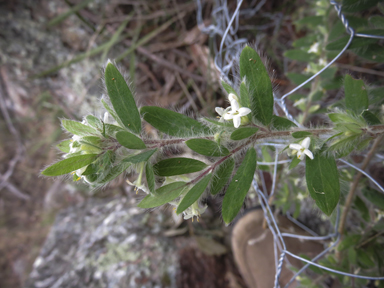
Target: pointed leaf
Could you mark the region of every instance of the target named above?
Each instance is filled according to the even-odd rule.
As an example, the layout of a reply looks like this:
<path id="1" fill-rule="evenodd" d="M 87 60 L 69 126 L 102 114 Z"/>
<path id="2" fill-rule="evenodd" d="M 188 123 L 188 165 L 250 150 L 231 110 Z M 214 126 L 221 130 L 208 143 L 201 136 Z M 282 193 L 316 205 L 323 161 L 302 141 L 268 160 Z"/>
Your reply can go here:
<path id="1" fill-rule="evenodd" d="M 167 134 L 172 136 L 187 137 L 198 134 L 205 134 L 209 133 L 209 129 L 205 126 L 199 122 L 182 114 L 162 108 L 154 106 L 146 106 L 141 108 L 140 112 L 143 117 L 147 122 L 160 131 Z"/>
<path id="2" fill-rule="evenodd" d="M 87 123 L 91 126 L 97 129 L 102 129 L 103 126 L 101 120 L 96 117 L 92 115 L 87 115 L 89 116 L 86 116 Z"/>
<path id="3" fill-rule="evenodd" d="M 314 159 L 312 160 L 308 157 L 306 157 L 306 175 L 307 187 L 310 193 L 311 197 L 315 200 L 316 204 L 326 215 L 330 216 L 337 204 L 339 200 L 340 196 L 340 186 L 339 181 L 338 172 L 335 160 L 332 156 L 327 157 L 321 153 L 321 151 L 316 152 L 318 153 L 314 153 Z"/>
<path id="4" fill-rule="evenodd" d="M 371 44 L 367 46 L 354 49 L 353 50 L 354 53 L 363 58 L 374 62 L 384 62 L 384 51 L 383 46 L 382 46 L 378 44 Z"/>
<path id="5" fill-rule="evenodd" d="M 147 161 L 145 169 L 147 185 L 151 193 L 155 193 L 155 177 L 152 164 L 148 162 Z"/>
<path id="6" fill-rule="evenodd" d="M 190 173 L 197 172 L 207 167 L 205 163 L 194 159 L 186 158 L 172 158 L 168 159 L 162 160 L 155 164 L 154 167 L 155 174 L 159 176 L 172 176 L 185 174 Z"/>
<path id="7" fill-rule="evenodd" d="M 297 125 L 291 121 L 285 118 L 274 115 L 273 114 L 272 121 L 272 125 L 274 129 L 279 130 L 288 130 L 292 127 L 297 127 Z"/>
<path id="8" fill-rule="evenodd" d="M 65 153 L 69 153 L 70 149 L 70 145 L 71 141 L 70 139 L 66 140 L 65 140 L 56 145 L 57 148 L 61 150 L 61 151 Z"/>
<path id="9" fill-rule="evenodd" d="M 141 208 L 152 208 L 166 204 L 180 196 L 185 190 L 187 186 L 185 182 L 179 182 L 181 181 L 177 182 L 171 183 L 170 184 L 163 186 L 156 190 L 154 195 L 149 195 L 144 198 L 137 206 Z"/>
<path id="10" fill-rule="evenodd" d="M 210 140 L 204 139 L 192 139 L 185 142 L 185 144 L 192 150 L 202 155 L 213 157 L 225 156 L 229 154 L 229 153 L 228 149 L 223 146 L 219 145 L 215 142 Z"/>
<path id="11" fill-rule="evenodd" d="M 105 123 L 104 125 L 106 134 L 110 136 L 116 137 L 115 136 L 116 133 L 121 131 L 125 131 L 124 129 L 118 126 L 111 124 L 109 124 Z"/>
<path id="12" fill-rule="evenodd" d="M 293 49 L 289 50 L 288 49 L 285 53 L 284 51 L 284 56 L 292 60 L 302 61 L 303 62 L 307 62 L 312 61 L 315 57 L 316 59 L 317 55 L 313 53 L 309 53 L 300 49 Z"/>
<path id="13" fill-rule="evenodd" d="M 126 131 L 122 132 L 117 132 L 116 134 L 116 138 L 119 143 L 123 146 L 130 149 L 136 149 L 141 150 L 146 148 L 145 144 L 144 143 L 140 138 L 133 134 Z"/>
<path id="14" fill-rule="evenodd" d="M 41 173 L 46 176 L 57 176 L 67 174 L 78 169 L 79 169 L 92 163 L 98 156 L 97 154 L 84 154 L 86 155 L 81 155 L 68 158 L 54 164 L 50 166 L 43 171 Z"/>
<path id="15" fill-rule="evenodd" d="M 221 164 L 215 169 L 213 178 L 210 185 L 210 191 L 212 195 L 215 195 L 223 189 L 223 188 L 228 182 L 231 176 L 234 169 L 235 161 L 231 158 L 229 158 Z"/>
<path id="16" fill-rule="evenodd" d="M 291 162 L 289 168 L 289 170 L 294 168 L 302 161 L 296 157 L 294 157 Z"/>
<path id="17" fill-rule="evenodd" d="M 129 162 L 134 164 L 137 163 L 144 162 L 148 161 L 151 156 L 158 150 L 156 149 L 152 149 L 154 150 L 149 150 L 135 155 L 133 156 L 128 157 L 122 160 L 122 162 Z"/>
<path id="18" fill-rule="evenodd" d="M 227 83 L 223 80 L 221 82 L 222 86 L 228 94 L 232 93 L 236 95 L 237 96 L 238 96 L 236 91 L 232 88 L 232 86 Z"/>
<path id="19" fill-rule="evenodd" d="M 239 128 L 234 131 L 230 136 L 231 140 L 241 140 L 249 137 L 255 134 L 260 129 L 256 127 L 245 127 L 243 128 Z"/>
<path id="20" fill-rule="evenodd" d="M 377 190 L 366 187 L 367 188 L 363 189 L 363 193 L 364 197 L 381 210 L 384 211 L 384 193 L 377 191 Z"/>
<path id="21" fill-rule="evenodd" d="M 344 81 L 345 99 L 347 109 L 351 110 L 357 114 L 360 114 L 364 110 L 368 108 L 368 97 L 366 87 L 363 80 L 354 79 L 349 75 L 347 74 Z"/>
<path id="22" fill-rule="evenodd" d="M 246 85 L 245 80 L 244 78 L 243 80 L 240 84 L 240 94 L 239 101 L 241 106 L 244 107 L 251 108 L 251 105 L 250 94 L 248 90 L 250 88 Z M 248 113 L 247 117 L 250 116 Z M 252 117 L 248 118 L 251 119 L 251 118 Z"/>
<path id="23" fill-rule="evenodd" d="M 377 125 L 381 124 L 381 122 L 377 116 L 371 112 L 367 110 L 365 110 L 362 114 L 363 118 L 366 120 L 369 125 Z"/>
<path id="24" fill-rule="evenodd" d="M 212 174 L 208 174 L 191 188 L 183 198 L 181 202 L 179 204 L 176 213 L 179 214 L 181 213 L 189 207 L 200 198 L 200 197 L 203 193 L 207 187 L 210 180 L 212 176 Z"/>
<path id="25" fill-rule="evenodd" d="M 124 127 L 124 125 L 121 120 L 116 113 L 104 99 L 101 99 L 101 103 L 102 103 L 104 107 L 112 117 L 117 123 L 120 127 Z M 124 128 L 123 130 L 125 131 Z"/>
<path id="26" fill-rule="evenodd" d="M 350 38 L 350 36 L 345 36 L 343 37 L 338 39 L 332 42 L 328 43 L 325 49 L 329 51 L 337 50 L 338 51 L 343 49 L 348 42 Z M 371 44 L 377 42 L 377 39 L 363 38 L 355 37 L 352 41 L 348 48 L 348 49 L 352 49 L 366 46 Z"/>
<path id="27" fill-rule="evenodd" d="M 350 13 L 356 12 L 360 12 L 370 8 L 376 5 L 380 0 L 343 0 L 342 3 L 342 12 L 352 12 Z"/>
<path id="28" fill-rule="evenodd" d="M 81 136 L 96 135 L 94 134 L 98 135 L 100 134 L 97 130 L 91 127 L 76 121 L 64 119 L 61 120 L 61 121 L 63 128 L 67 130 L 69 132 L 75 135 Z"/>
<path id="29" fill-rule="evenodd" d="M 105 70 L 105 82 L 110 100 L 116 113 L 125 127 L 137 134 L 140 134 L 141 130 L 141 120 L 139 112 L 132 94 L 124 78 L 116 67 L 109 61 Z"/>
<path id="30" fill-rule="evenodd" d="M 240 75 L 243 80 L 245 76 L 248 87 L 249 85 L 251 108 L 253 117 L 265 125 L 269 125 L 272 119 L 274 102 L 271 82 L 268 73 L 257 52 L 247 45 L 242 51 L 240 57 Z"/>
<path id="31" fill-rule="evenodd" d="M 240 210 L 243 204 L 245 198 L 251 185 L 253 177 L 255 172 L 256 166 L 256 152 L 254 148 L 249 148 L 241 164 L 231 182 L 227 190 L 223 200 L 222 212 L 223 220 L 228 224 L 234 219 Z"/>
<path id="32" fill-rule="evenodd" d="M 98 181 L 99 184 L 105 184 L 111 181 L 116 178 L 132 165 L 131 163 L 123 162 L 121 162 L 112 168 L 102 180 Z"/>

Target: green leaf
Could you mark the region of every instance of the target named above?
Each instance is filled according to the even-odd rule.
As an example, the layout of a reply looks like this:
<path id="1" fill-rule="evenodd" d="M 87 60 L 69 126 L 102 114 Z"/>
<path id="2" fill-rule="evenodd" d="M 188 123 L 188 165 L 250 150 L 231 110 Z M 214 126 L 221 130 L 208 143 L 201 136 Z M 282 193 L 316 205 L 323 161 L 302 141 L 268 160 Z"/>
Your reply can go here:
<path id="1" fill-rule="evenodd" d="M 326 215 L 330 216 L 337 204 L 339 200 L 340 196 L 340 186 L 339 181 L 338 172 L 335 160 L 333 157 L 327 157 L 322 154 L 320 150 L 314 154 L 314 159 L 312 160 L 308 157 L 306 157 L 306 175 L 307 187 L 310 193 L 311 197 L 315 200 L 316 204 Z"/>
<path id="2" fill-rule="evenodd" d="M 96 117 L 92 115 L 87 115 L 89 116 L 86 116 L 87 123 L 91 126 L 97 129 L 102 129 L 103 126 L 101 120 Z"/>
<path id="3" fill-rule="evenodd" d="M 343 241 L 342 240 L 337 248 L 338 251 L 343 251 L 358 244 L 361 238 L 361 235 L 349 235 L 345 237 Z"/>
<path id="4" fill-rule="evenodd" d="M 310 47 L 311 46 L 316 42 L 317 38 L 315 34 L 308 34 L 296 40 L 292 43 L 292 46 L 296 48 L 305 48 L 309 49 Z"/>
<path id="5" fill-rule="evenodd" d="M 110 100 L 116 113 L 125 127 L 137 134 L 140 134 L 141 130 L 141 118 L 134 99 L 132 94 L 124 78 L 116 67 L 110 62 L 106 65 L 105 74 L 105 82 Z"/>
<path id="6" fill-rule="evenodd" d="M 368 108 L 368 97 L 366 88 L 364 83 L 363 80 L 359 80 L 353 79 L 348 73 L 345 77 L 344 84 L 345 96 L 346 108 L 356 113 L 357 114 L 359 114 L 364 110 Z"/>
<path id="7" fill-rule="evenodd" d="M 181 213 L 189 207 L 200 198 L 200 197 L 203 193 L 207 187 L 210 180 L 212 176 L 212 174 L 208 174 L 197 183 L 193 185 L 193 186 L 187 193 L 179 204 L 176 213 L 179 214 Z"/>
<path id="8" fill-rule="evenodd" d="M 61 150 L 61 151 L 65 153 L 69 153 L 70 149 L 70 145 L 71 141 L 70 139 L 66 140 L 65 140 L 56 145 L 57 148 Z"/>
<path id="9" fill-rule="evenodd" d="M 365 59 L 375 62 L 384 62 L 384 47 L 378 44 L 372 44 L 364 47 L 353 49 L 353 52 L 357 54 L 359 56 Z"/>
<path id="10" fill-rule="evenodd" d="M 367 110 L 364 110 L 362 114 L 363 118 L 366 120 L 369 125 L 377 125 L 381 124 L 381 122 L 377 116 L 371 112 Z"/>
<path id="11" fill-rule="evenodd" d="M 101 103 L 102 103 L 104 107 L 112 117 L 117 123 L 120 127 L 124 127 L 124 125 L 121 120 L 116 113 L 109 105 L 104 99 L 101 99 Z M 123 130 L 125 131 L 124 128 Z M 107 125 L 106 123 L 105 125 Z"/>
<path id="12" fill-rule="evenodd" d="M 125 131 L 124 129 L 118 126 L 110 124 L 106 124 L 106 122 L 104 125 L 106 134 L 111 136 L 115 137 L 115 135 L 116 133 L 121 131 Z"/>
<path id="13" fill-rule="evenodd" d="M 289 170 L 294 168 L 302 161 L 296 157 L 294 157 L 291 162 L 289 168 Z"/>
<path id="14" fill-rule="evenodd" d="M 225 127 L 234 128 L 233 123 L 231 122 L 219 122 L 219 121 L 207 118 L 203 118 L 203 120 L 218 126 Z"/>
<path id="15" fill-rule="evenodd" d="M 348 13 L 360 12 L 368 9 L 376 5 L 379 1 L 380 0 L 343 0 L 342 3 L 342 12 L 350 12 Z"/>
<path id="16" fill-rule="evenodd" d="M 100 149 L 101 141 L 100 137 L 96 136 L 84 136 L 78 141 L 82 144 L 85 144 L 93 146 Z"/>
<path id="17" fill-rule="evenodd" d="M 326 50 L 330 51 L 337 50 L 341 50 L 345 47 L 348 42 L 350 38 L 350 36 L 345 36 L 327 44 L 325 48 Z M 352 41 L 350 45 L 349 44 L 348 49 L 352 49 L 366 46 L 371 44 L 377 42 L 377 39 L 368 38 L 356 37 L 352 40 Z"/>
<path id="18" fill-rule="evenodd" d="M 272 127 L 277 130 L 288 130 L 293 127 L 297 127 L 297 125 L 291 121 L 285 118 L 274 115 L 273 114 L 272 121 Z"/>
<path id="19" fill-rule="evenodd" d="M 179 182 L 174 182 L 167 185 L 163 186 L 156 190 L 154 195 L 149 195 L 144 198 L 137 206 L 141 208 L 152 208 L 163 205 L 175 199 L 181 195 L 185 190 L 187 186 L 185 182 Z"/>
<path id="20" fill-rule="evenodd" d="M 156 175 L 161 176 L 172 176 L 185 174 L 190 173 L 197 172 L 207 167 L 206 163 L 193 159 L 187 158 L 183 158 L 171 158 L 160 161 L 154 165 L 154 170 Z"/>
<path id="21" fill-rule="evenodd" d="M 172 136 L 187 137 L 198 134 L 208 134 L 210 129 L 199 122 L 182 114 L 162 108 L 154 106 L 146 106 L 141 108 L 140 112 L 143 117 L 147 122 L 160 131 L 167 134 Z"/>
<path id="22" fill-rule="evenodd" d="M 238 96 L 236 91 L 232 88 L 232 86 L 227 83 L 223 80 L 221 82 L 222 86 L 228 94 L 232 93 L 236 95 L 237 96 Z"/>
<path id="23" fill-rule="evenodd" d="M 256 152 L 254 148 L 249 148 L 241 164 L 231 182 L 227 190 L 223 200 L 222 213 L 223 219 L 225 223 L 229 224 L 236 216 L 240 210 L 243 204 L 245 198 L 251 185 L 256 167 Z"/>
<path id="24" fill-rule="evenodd" d="M 269 125 L 272 119 L 274 102 L 271 82 L 268 73 L 257 52 L 247 45 L 242 51 L 240 57 L 240 75 L 242 79 L 246 78 L 250 93 L 251 107 L 253 117 L 265 125 Z"/>
<path id="25" fill-rule="evenodd" d="M 309 53 L 300 49 L 292 49 L 290 50 L 286 50 L 288 51 L 284 52 L 284 56 L 292 60 L 300 61 L 303 62 L 307 62 L 311 61 L 316 58 L 316 54 L 312 53 Z"/>
<path id="26" fill-rule="evenodd" d="M 215 195 L 222 190 L 225 185 L 226 185 L 230 178 L 234 169 L 235 163 L 233 159 L 229 158 L 226 160 L 215 169 L 213 178 L 210 185 L 210 194 Z"/>
<path id="27" fill-rule="evenodd" d="M 84 154 L 86 155 L 81 155 L 68 158 L 54 164 L 50 166 L 43 171 L 41 173 L 46 176 L 57 176 L 66 174 L 81 168 L 90 164 L 99 156 L 96 154 Z"/>
<path id="28" fill-rule="evenodd" d="M 240 84 L 240 96 L 239 98 L 240 106 L 244 107 L 251 108 L 251 104 L 250 95 L 248 88 L 243 78 L 243 80 Z M 248 115 L 245 117 L 248 117 L 249 113 Z"/>
<path id="29" fill-rule="evenodd" d="M 223 146 L 219 145 L 215 142 L 210 140 L 204 139 L 192 139 L 185 142 L 185 144 L 192 150 L 202 155 L 213 157 L 225 156 L 229 154 L 229 153 L 228 149 Z"/>
<path id="30" fill-rule="evenodd" d="M 312 135 L 312 133 L 304 131 L 296 131 L 298 132 L 294 132 L 290 135 L 292 135 L 292 137 L 297 138 L 297 139 L 307 137 Z"/>
<path id="31" fill-rule="evenodd" d="M 117 132 L 116 134 L 116 138 L 119 143 L 123 146 L 130 149 L 136 149 L 141 150 L 146 148 L 146 147 L 143 141 L 138 137 L 130 132 L 125 131 L 123 132 Z"/>
<path id="32" fill-rule="evenodd" d="M 152 149 L 154 150 L 149 150 L 135 155 L 133 156 L 128 157 L 122 160 L 122 162 L 129 162 L 134 164 L 142 162 L 144 162 L 148 161 L 151 156 L 158 150 L 156 149 Z"/>
<path id="33" fill-rule="evenodd" d="M 152 164 L 148 162 L 147 162 L 145 167 L 146 179 L 148 187 L 151 193 L 155 193 L 155 177 Z"/>
<path id="34" fill-rule="evenodd" d="M 64 119 L 62 119 L 61 122 L 64 129 L 65 129 L 69 132 L 75 135 L 81 136 L 96 135 L 94 134 L 99 135 L 100 133 L 92 127 L 88 126 L 76 121 Z"/>
<path id="35" fill-rule="evenodd" d="M 363 189 L 363 194 L 365 198 L 381 210 L 384 211 L 384 193 L 378 191 L 370 188 L 368 187 L 367 187 Z"/>
<path id="36" fill-rule="evenodd" d="M 105 184 L 111 181 L 116 178 L 121 174 L 132 165 L 130 164 L 132 163 L 122 162 L 118 164 L 111 169 L 110 170 L 105 177 L 98 181 L 99 184 Z"/>
<path id="37" fill-rule="evenodd" d="M 358 196 L 356 196 L 354 203 L 354 205 L 356 208 L 360 213 L 363 219 L 367 222 L 369 222 L 370 218 L 369 210 L 364 201 Z"/>
<path id="38" fill-rule="evenodd" d="M 382 16 L 377 15 L 373 16 L 369 18 L 369 22 L 376 28 L 384 29 L 384 17 Z"/>
<path id="39" fill-rule="evenodd" d="M 259 129 L 260 128 L 252 127 L 245 127 L 243 128 L 239 128 L 234 131 L 230 136 L 231 139 L 236 141 L 237 140 L 241 140 L 249 137 L 255 134 Z"/>
<path id="40" fill-rule="evenodd" d="M 300 73 L 288 72 L 290 73 L 286 73 L 287 78 L 294 84 L 297 85 L 299 85 L 309 79 L 312 75 L 304 75 Z M 310 88 L 311 83 L 307 83 L 307 84 L 302 87 L 304 88 Z"/>

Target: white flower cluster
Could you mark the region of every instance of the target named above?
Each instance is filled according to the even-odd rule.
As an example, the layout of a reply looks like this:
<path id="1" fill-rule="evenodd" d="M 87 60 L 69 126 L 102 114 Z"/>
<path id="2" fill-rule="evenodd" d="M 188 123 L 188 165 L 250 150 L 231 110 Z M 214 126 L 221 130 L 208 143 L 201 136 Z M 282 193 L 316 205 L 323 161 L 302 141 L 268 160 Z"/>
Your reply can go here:
<path id="1" fill-rule="evenodd" d="M 226 108 L 226 109 L 220 107 L 216 107 L 215 110 L 220 116 L 220 118 L 219 122 L 224 122 L 224 120 L 233 120 L 234 127 L 237 128 L 241 125 L 241 117 L 245 116 L 251 113 L 251 109 L 244 107 L 240 107 L 237 96 L 232 93 L 230 93 L 228 97 L 228 99 L 230 102 L 231 106 Z"/>

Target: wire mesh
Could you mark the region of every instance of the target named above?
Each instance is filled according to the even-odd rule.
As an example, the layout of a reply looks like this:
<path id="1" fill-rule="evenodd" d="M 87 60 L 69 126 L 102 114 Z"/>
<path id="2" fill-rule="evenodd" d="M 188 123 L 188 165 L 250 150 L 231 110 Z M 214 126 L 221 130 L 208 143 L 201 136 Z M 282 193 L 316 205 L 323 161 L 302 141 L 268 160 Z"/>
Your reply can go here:
<path id="1" fill-rule="evenodd" d="M 260 143 L 259 146 L 264 145 L 274 146 L 276 149 L 274 162 L 258 162 L 259 165 L 274 165 L 271 194 L 267 197 L 267 191 L 263 173 L 258 175 L 262 185 L 263 191 L 260 190 L 255 178 L 253 182 L 253 187 L 257 193 L 267 224 L 273 235 L 274 240 L 275 274 L 275 288 L 280 287 L 279 280 L 284 262 L 288 261 L 286 256 L 289 255 L 306 263 L 300 270 L 296 272 L 290 280 L 284 287 L 288 287 L 292 283 L 311 265 L 315 266 L 333 273 L 346 276 L 370 280 L 384 280 L 384 277 L 377 277 L 358 275 L 336 270 L 316 263 L 316 261 L 322 258 L 330 251 L 335 248 L 340 240 L 340 235 L 337 230 L 340 218 L 340 206 L 337 207 L 337 216 L 333 231 L 330 231 L 328 235 L 320 236 L 288 214 L 286 217 L 313 236 L 304 236 L 286 233 L 281 233 L 276 220 L 269 204 L 270 197 L 272 197 L 277 187 L 276 179 L 277 165 L 286 163 L 286 160 L 279 161 L 279 157 L 278 148 L 285 148 L 284 140 L 275 140 L 279 143 Z M 219 42 L 219 45 L 213 45 L 213 50 L 215 57 L 214 62 L 223 79 L 234 86 L 240 83 L 232 83 L 240 80 L 235 78 L 231 79 L 228 75 L 236 75 L 235 64 L 241 47 L 248 42 L 248 39 L 238 37 L 236 33 L 243 28 L 239 26 L 239 17 L 248 18 L 253 16 L 262 8 L 266 1 L 254 1 L 249 5 L 254 8 L 240 10 L 243 0 L 237 0 L 236 9 L 230 14 L 226 0 L 215 0 L 213 9 L 211 15 L 212 24 L 206 26 L 203 21 L 202 15 L 203 5 L 201 0 L 196 0 L 197 8 L 197 21 L 201 31 L 208 34 L 215 43 Z M 317 77 L 326 70 L 345 53 L 354 38 L 359 37 L 379 39 L 384 39 L 384 36 L 373 35 L 358 33 L 350 26 L 348 20 L 342 12 L 342 5 L 335 0 L 328 1 L 334 8 L 346 31 L 350 36 L 348 42 L 335 58 L 334 58 L 323 68 L 311 77 L 287 93 L 280 97 L 274 96 L 275 104 L 279 106 L 283 111 L 288 119 L 294 122 L 298 127 L 302 127 L 288 111 L 285 100 L 290 95 L 294 93 Z M 328 247 L 311 260 L 303 258 L 288 251 L 285 244 L 284 237 L 292 237 L 304 240 L 330 240 Z M 271 23 L 263 25 L 248 27 L 243 27 L 245 30 L 249 28 L 262 30 L 272 27 L 277 27 L 282 18 L 280 13 L 274 14 L 265 14 L 261 15 L 271 19 Z M 384 188 L 367 173 L 358 167 L 340 158 L 339 161 L 356 170 L 363 174 L 384 193 Z M 380 159 L 384 159 L 383 155 L 376 155 Z"/>

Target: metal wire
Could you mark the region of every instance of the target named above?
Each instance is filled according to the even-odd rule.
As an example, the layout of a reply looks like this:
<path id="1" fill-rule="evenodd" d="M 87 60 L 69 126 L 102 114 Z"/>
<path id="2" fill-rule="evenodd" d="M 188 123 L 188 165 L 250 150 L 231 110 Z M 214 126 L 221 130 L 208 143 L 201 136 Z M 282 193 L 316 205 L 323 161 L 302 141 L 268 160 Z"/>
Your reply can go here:
<path id="1" fill-rule="evenodd" d="M 280 287 L 279 280 L 284 261 L 288 261 L 285 255 L 289 255 L 307 263 L 296 273 L 292 277 L 285 287 L 288 287 L 302 273 L 311 265 L 313 265 L 322 269 L 345 276 L 371 280 L 384 280 L 384 277 L 378 277 L 364 276 L 347 273 L 326 267 L 315 262 L 332 250 L 339 242 L 340 236 L 337 230 L 340 213 L 340 206 L 337 207 L 337 215 L 334 230 L 327 235 L 323 236 L 318 235 L 310 229 L 293 218 L 288 212 L 286 217 L 313 236 L 298 235 L 287 233 L 281 233 L 268 202 L 269 197 L 273 195 L 277 185 L 276 181 L 277 169 L 277 165 L 289 162 L 288 160 L 278 161 L 278 153 L 277 148 L 282 148 L 286 147 L 286 140 L 282 139 L 275 139 L 273 143 L 269 142 L 259 143 L 258 146 L 272 146 L 276 148 L 275 157 L 274 162 L 258 162 L 259 165 L 274 165 L 272 185 L 272 192 L 268 197 L 263 173 L 259 173 L 259 177 L 263 188 L 263 192 L 259 188 L 255 178 L 253 182 L 253 186 L 257 194 L 267 222 L 274 239 L 275 273 L 275 288 Z M 250 29 L 256 29 L 263 30 L 274 26 L 277 29 L 284 16 L 280 13 L 273 14 L 265 13 L 261 16 L 269 18 L 273 22 L 262 25 L 250 25 L 239 28 L 239 18 L 241 17 L 245 19 L 254 16 L 263 6 L 266 2 L 266 0 L 259 1 L 253 0 L 250 6 L 254 8 L 240 10 L 243 0 L 237 0 L 236 10 L 230 13 L 227 6 L 227 0 L 215 0 L 213 9 L 211 15 L 213 24 L 205 27 L 202 17 L 202 12 L 203 6 L 201 0 L 196 0 L 197 6 L 197 21 L 201 31 L 208 34 L 214 43 L 220 43 L 219 46 L 213 45 L 213 50 L 215 57 L 214 62 L 223 79 L 231 85 L 238 85 L 241 79 L 234 77 L 231 78 L 229 74 L 236 75 L 235 65 L 241 46 L 249 41 L 244 38 L 240 38 L 236 35 L 239 30 Z M 299 127 L 303 127 L 289 112 L 285 101 L 288 96 L 291 95 L 313 80 L 326 70 L 345 53 L 354 38 L 359 37 L 379 39 L 384 39 L 384 36 L 373 35 L 358 33 L 350 26 L 348 20 L 342 12 L 342 5 L 333 0 L 330 0 L 330 5 L 334 6 L 338 16 L 344 26 L 345 30 L 350 36 L 348 42 L 335 58 L 330 61 L 327 65 L 315 74 L 292 90 L 280 97 L 274 93 L 275 104 L 280 107 L 288 119 L 295 123 Z M 323 241 L 328 240 L 334 240 L 328 247 L 311 260 L 307 260 L 288 251 L 284 241 L 284 237 L 290 237 L 305 240 Z M 369 174 L 352 164 L 340 158 L 339 161 L 360 172 L 366 176 L 384 193 L 384 188 L 377 183 Z M 383 155 L 377 155 L 377 159 L 384 159 Z"/>

